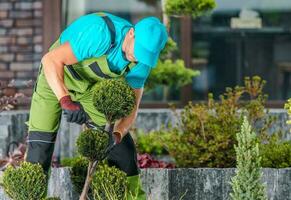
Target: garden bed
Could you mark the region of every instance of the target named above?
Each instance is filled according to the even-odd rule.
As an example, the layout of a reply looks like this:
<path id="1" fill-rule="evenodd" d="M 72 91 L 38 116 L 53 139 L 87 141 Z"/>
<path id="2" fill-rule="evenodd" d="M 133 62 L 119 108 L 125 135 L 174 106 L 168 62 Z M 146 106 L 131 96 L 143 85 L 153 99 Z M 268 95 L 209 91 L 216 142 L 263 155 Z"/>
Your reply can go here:
<path id="1" fill-rule="evenodd" d="M 21 110 L 19 111 L 5 111 L 0 114 L 0 127 L 2 131 L 0 138 L 0 156 L 4 158 L 6 150 L 8 144 L 13 141 L 22 142 L 27 132 L 25 123 L 28 119 L 28 111 Z M 136 122 L 136 127 L 147 132 L 151 130 L 159 130 L 163 124 L 173 123 L 174 125 L 177 119 L 169 109 L 140 109 Z M 63 120 L 62 119 L 61 125 L 58 136 L 57 142 L 55 146 L 55 156 L 63 158 L 66 157 L 74 157 L 76 149 L 75 144 L 76 139 L 80 132 L 81 128 L 78 124 L 70 124 Z M 291 140 L 291 135 L 289 132 L 290 127 L 286 126 L 286 122 L 288 118 L 286 111 L 282 109 L 270 109 L 270 115 L 276 116 L 280 119 L 272 126 L 272 130 L 282 130 L 286 140 Z M 148 123 L 143 123 L 146 121 Z"/>
<path id="2" fill-rule="evenodd" d="M 235 169 L 231 168 L 190 168 L 186 169 L 180 168 L 175 169 L 144 169 L 141 171 L 143 186 L 150 200 L 180 200 L 182 196 L 184 200 L 228 200 L 231 189 L 230 182 L 231 177 L 234 175 Z M 276 169 L 266 168 L 263 171 L 263 181 L 266 185 L 268 197 L 269 200 L 291 200 L 291 168 Z M 53 168 L 52 170 L 48 193 L 51 196 L 57 196 L 64 200 L 71 200 L 78 199 L 78 195 L 73 191 L 73 187 L 70 178 L 69 168 Z M 0 191 L 0 200 L 8 200 L 3 193 L 2 188 Z"/>

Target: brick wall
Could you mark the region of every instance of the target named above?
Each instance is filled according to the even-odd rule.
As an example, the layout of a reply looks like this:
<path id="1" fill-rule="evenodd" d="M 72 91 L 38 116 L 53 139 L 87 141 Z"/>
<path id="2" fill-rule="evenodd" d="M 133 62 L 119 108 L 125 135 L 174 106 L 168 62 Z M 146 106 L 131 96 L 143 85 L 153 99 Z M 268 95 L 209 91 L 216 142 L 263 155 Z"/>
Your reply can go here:
<path id="1" fill-rule="evenodd" d="M 43 4 L 41 0 L 1 0 L 0 3 L 0 81 L 8 82 L 14 78 L 17 91 L 23 93 L 29 97 L 32 93 L 32 87 L 27 87 L 25 83 L 31 79 L 34 83 L 38 70 L 39 62 L 41 58 L 43 49 L 43 38 L 42 34 L 43 12 L 42 10 Z M 10 94 L 16 91 L 14 90 L 6 90 Z"/>

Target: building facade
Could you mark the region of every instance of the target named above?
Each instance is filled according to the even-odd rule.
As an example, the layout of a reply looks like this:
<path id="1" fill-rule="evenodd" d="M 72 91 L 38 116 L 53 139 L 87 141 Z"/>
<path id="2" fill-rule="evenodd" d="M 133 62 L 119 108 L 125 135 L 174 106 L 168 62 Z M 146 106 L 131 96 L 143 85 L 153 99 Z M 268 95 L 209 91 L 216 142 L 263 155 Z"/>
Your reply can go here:
<path id="1" fill-rule="evenodd" d="M 196 101 L 205 100 L 210 91 L 216 97 L 224 91 L 225 87 L 231 87 L 242 84 L 245 76 L 259 75 L 268 82 L 265 92 L 269 94 L 269 106 L 274 107 L 282 107 L 284 101 L 291 96 L 291 85 L 290 81 L 291 65 L 291 24 L 290 20 L 291 14 L 291 2 L 287 0 L 279 0 L 275 2 L 263 0 L 252 1 L 226 0 L 217 0 L 217 7 L 210 13 L 196 19 L 192 19 L 188 17 L 171 17 L 171 26 L 170 35 L 178 44 L 180 50 L 177 55 L 185 60 L 186 66 L 200 70 L 201 75 L 194 78 L 192 84 L 178 90 L 173 89 L 167 102 L 163 102 L 161 98 L 162 88 L 158 88 L 150 93 L 144 95 L 142 107 L 167 107 L 168 102 L 172 101 L 181 106 L 192 100 Z M 29 99 L 32 93 L 32 87 L 28 88 L 24 82 L 31 80 L 35 81 L 38 71 L 40 59 L 46 52 L 51 43 L 56 40 L 62 30 L 79 16 L 96 11 L 107 11 L 125 18 L 133 23 L 137 22 L 140 18 L 150 15 L 162 17 L 160 1 L 156 0 L 110 0 L 106 1 L 80 0 L 1 0 L 0 5 L 0 82 L 7 82 L 13 79 L 17 89 L 5 89 L 6 96 L 20 91 L 29 98 L 23 103 L 24 108 L 29 108 Z"/>

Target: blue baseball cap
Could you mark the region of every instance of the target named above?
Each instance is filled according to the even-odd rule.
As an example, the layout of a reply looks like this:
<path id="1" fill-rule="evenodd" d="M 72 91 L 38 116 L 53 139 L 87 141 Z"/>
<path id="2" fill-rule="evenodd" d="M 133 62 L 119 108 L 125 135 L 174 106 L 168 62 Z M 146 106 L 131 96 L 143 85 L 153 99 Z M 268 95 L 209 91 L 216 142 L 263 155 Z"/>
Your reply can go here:
<path id="1" fill-rule="evenodd" d="M 154 17 L 146 17 L 135 24 L 134 28 L 135 30 L 134 55 L 137 61 L 144 64 L 154 68 L 156 65 L 161 51 L 165 46 L 166 43 L 168 39 L 168 36 L 167 31 L 165 25 L 162 24 L 158 18 Z"/>

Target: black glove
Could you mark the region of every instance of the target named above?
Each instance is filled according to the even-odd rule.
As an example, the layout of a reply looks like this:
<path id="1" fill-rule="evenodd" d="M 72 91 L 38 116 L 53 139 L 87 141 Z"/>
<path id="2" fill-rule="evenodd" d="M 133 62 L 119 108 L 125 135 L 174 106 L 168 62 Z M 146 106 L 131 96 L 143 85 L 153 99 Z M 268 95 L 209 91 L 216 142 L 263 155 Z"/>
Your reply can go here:
<path id="1" fill-rule="evenodd" d="M 72 101 L 70 96 L 68 95 L 63 97 L 59 100 L 61 107 L 62 108 L 67 119 L 67 122 L 73 122 L 78 124 L 82 124 L 86 122 L 87 118 L 87 116 L 84 110 L 79 102 L 74 102 Z"/>

